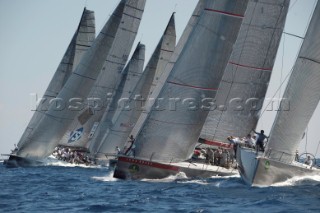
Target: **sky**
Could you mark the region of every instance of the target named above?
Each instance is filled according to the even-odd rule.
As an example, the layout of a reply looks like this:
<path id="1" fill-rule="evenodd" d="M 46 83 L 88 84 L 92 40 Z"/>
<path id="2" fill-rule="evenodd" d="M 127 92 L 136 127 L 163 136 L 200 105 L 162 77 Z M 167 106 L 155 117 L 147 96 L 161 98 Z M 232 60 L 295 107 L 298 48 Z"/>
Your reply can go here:
<path id="1" fill-rule="evenodd" d="M 8 154 L 14 146 L 18 142 L 32 115 L 32 94 L 37 93 L 38 97 L 42 96 L 50 81 L 77 27 L 84 7 L 95 12 L 96 26 L 96 32 L 98 33 L 120 0 L 27 0 L 0 0 L 0 90 L 0 154 Z M 175 11 L 177 38 L 179 38 L 198 0 L 147 0 L 146 7 L 133 48 L 140 41 L 146 45 L 146 61 L 148 61 L 162 34 L 172 13 Z M 281 42 L 269 88 L 266 97 L 273 97 L 287 74 L 290 72 L 298 52 L 302 39 L 287 35 L 284 35 Z M 317 0 L 292 0 L 285 28 L 285 32 L 303 37 L 315 4 Z M 300 152 L 304 152 L 307 143 L 307 149 L 315 154 L 319 140 L 317 132 L 320 125 L 320 108 L 319 106 L 308 126 L 307 136 L 300 145 Z M 263 129 L 268 135 L 276 112 L 266 111 L 258 122 L 257 130 Z M 320 158 L 320 149 L 316 155 Z M 284 90 L 283 86 L 280 91 Z"/>

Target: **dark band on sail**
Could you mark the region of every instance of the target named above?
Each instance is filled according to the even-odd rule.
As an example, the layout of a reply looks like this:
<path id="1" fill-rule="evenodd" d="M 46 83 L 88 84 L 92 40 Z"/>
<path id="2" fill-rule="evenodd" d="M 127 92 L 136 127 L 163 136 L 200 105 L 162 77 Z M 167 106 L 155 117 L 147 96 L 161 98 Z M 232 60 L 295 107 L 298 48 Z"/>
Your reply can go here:
<path id="1" fill-rule="evenodd" d="M 229 61 L 229 65 L 230 64 L 241 67 L 252 69 L 264 71 L 272 71 L 272 68 L 265 68 L 257 67 L 246 65 L 241 64 L 232 62 Z"/>
<path id="2" fill-rule="evenodd" d="M 115 38 L 115 36 L 102 32 L 99 33 L 109 37 L 114 38 Z"/>
<path id="3" fill-rule="evenodd" d="M 79 31 L 79 33 L 87 34 L 94 33 L 94 31 Z"/>
<path id="4" fill-rule="evenodd" d="M 106 62 L 110 62 L 111 63 L 120 65 L 124 66 L 126 64 L 122 63 L 121 63 L 107 59 Z"/>
<path id="5" fill-rule="evenodd" d="M 67 65 L 71 65 L 72 67 L 73 63 L 71 63 L 61 62 L 61 64 Z"/>
<path id="6" fill-rule="evenodd" d="M 91 28 L 95 29 L 95 26 L 83 25 L 79 26 L 82 27 Z"/>
<path id="7" fill-rule="evenodd" d="M 78 44 L 75 45 L 85 47 L 92 47 L 89 45 L 85 45 L 76 43 Z"/>
<path id="8" fill-rule="evenodd" d="M 79 74 L 75 72 L 71 73 L 74 74 L 84 78 L 90 79 L 94 81 L 96 80 L 96 79 L 86 76 Z"/>
<path id="9" fill-rule="evenodd" d="M 175 51 L 164 49 L 160 49 L 160 50 L 168 52 L 173 52 Z"/>
<path id="10" fill-rule="evenodd" d="M 45 94 L 42 96 L 46 97 L 55 98 L 58 96 L 54 95 L 50 95 Z M 59 93 L 53 92 L 51 93 L 55 93 L 57 94 Z"/>
<path id="11" fill-rule="evenodd" d="M 302 59 L 311 61 L 315 63 L 320 64 L 320 62 L 310 58 L 304 57 L 300 56 L 302 57 L 298 57 Z"/>
<path id="12" fill-rule="evenodd" d="M 126 15 L 135 19 L 141 20 L 141 18 L 135 16 L 125 13 L 122 14 L 125 15 Z"/>
<path id="13" fill-rule="evenodd" d="M 68 120 L 72 121 L 75 119 L 71 118 L 68 118 L 60 117 L 49 114 L 47 113 L 49 112 L 44 112 L 43 114 L 48 117 L 52 118 L 54 120 L 61 122 L 61 120 Z M 41 113 L 41 111 L 36 111 L 39 112 Z"/>
<path id="14" fill-rule="evenodd" d="M 225 15 L 238 18 L 244 18 L 244 16 L 242 15 L 237 14 L 223 11 L 213 9 L 207 8 L 203 9 L 206 11 L 209 11 L 217 13 L 224 15 Z"/>
<path id="15" fill-rule="evenodd" d="M 196 86 L 184 84 L 179 83 L 170 81 L 167 81 L 167 83 L 168 83 L 180 86 L 187 87 L 195 89 L 203 90 L 212 91 L 216 91 L 219 89 L 215 88 L 208 88 Z"/>
<path id="16" fill-rule="evenodd" d="M 134 7 L 128 4 L 127 3 L 126 7 L 134 9 L 139 11 L 144 12 L 144 10 L 139 8 Z"/>
<path id="17" fill-rule="evenodd" d="M 119 28 L 121 29 L 128 32 L 135 34 L 137 34 L 137 32 L 135 31 L 133 31 L 123 27 L 124 28 Z"/>

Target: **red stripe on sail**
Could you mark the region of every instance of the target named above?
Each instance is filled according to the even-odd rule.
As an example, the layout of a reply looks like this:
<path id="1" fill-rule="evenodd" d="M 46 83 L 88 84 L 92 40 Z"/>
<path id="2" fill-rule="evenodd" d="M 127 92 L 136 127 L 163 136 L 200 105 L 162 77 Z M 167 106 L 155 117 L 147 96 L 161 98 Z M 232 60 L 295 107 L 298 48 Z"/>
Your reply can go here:
<path id="1" fill-rule="evenodd" d="M 204 9 L 204 10 L 213 12 L 218 13 L 225 15 L 231 16 L 239 18 L 244 18 L 244 16 L 239 14 L 232 13 L 218 10 L 207 8 Z"/>
<path id="2" fill-rule="evenodd" d="M 253 69 L 267 71 L 272 71 L 272 69 L 270 68 L 264 68 L 256 67 L 245 65 L 240 64 L 232 62 L 229 62 L 230 64 L 242 67 Z"/>
<path id="3" fill-rule="evenodd" d="M 167 81 L 167 83 L 173 84 L 175 85 L 187 87 L 196 89 L 205 90 L 213 91 L 217 91 L 219 89 L 213 88 L 208 88 L 195 86 L 184 84 L 179 83 L 170 81 Z"/>
<path id="4" fill-rule="evenodd" d="M 176 171 L 178 172 L 179 171 L 179 167 L 174 166 L 170 165 L 164 164 L 148 161 L 132 158 L 120 156 L 119 158 L 118 156 L 118 161 L 122 161 L 124 162 L 136 164 L 146 166 L 148 166 L 161 169 Z"/>

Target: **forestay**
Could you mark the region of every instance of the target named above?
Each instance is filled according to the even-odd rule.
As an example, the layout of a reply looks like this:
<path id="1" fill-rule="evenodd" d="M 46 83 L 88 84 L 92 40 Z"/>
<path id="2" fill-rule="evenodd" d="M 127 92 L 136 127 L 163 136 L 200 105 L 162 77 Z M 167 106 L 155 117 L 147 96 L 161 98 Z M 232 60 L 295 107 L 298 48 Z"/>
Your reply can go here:
<path id="1" fill-rule="evenodd" d="M 262 0 L 250 0 L 248 6 L 242 25 L 230 59 L 226 68 L 215 99 L 215 105 L 209 114 L 201 133 L 200 138 L 212 141 L 221 142 L 226 142 L 229 135 L 240 137 L 245 137 L 256 126 L 270 79 L 284 26 L 290 0 L 274 0 L 270 1 Z"/>
<path id="2" fill-rule="evenodd" d="M 270 134 L 270 138 L 266 148 L 266 155 L 270 158 L 282 161 L 291 162 L 294 158 L 295 151 L 298 147 L 304 132 L 319 102 L 320 98 L 320 27 L 319 23 L 320 17 L 320 1 L 318 1 L 310 23 L 303 43 L 284 94 L 282 103 L 289 104 L 289 109 L 278 111 Z"/>
<path id="3" fill-rule="evenodd" d="M 209 0 L 204 2 L 205 7 L 198 22 L 194 28 L 188 40 L 164 85 L 153 108 L 136 139 L 136 157 L 165 162 L 177 162 L 188 159 L 192 153 L 208 113 L 208 107 L 207 98 L 214 97 L 231 53 L 233 45 L 237 37 L 240 27 L 247 5 L 247 1 L 221 0 L 215 1 Z"/>

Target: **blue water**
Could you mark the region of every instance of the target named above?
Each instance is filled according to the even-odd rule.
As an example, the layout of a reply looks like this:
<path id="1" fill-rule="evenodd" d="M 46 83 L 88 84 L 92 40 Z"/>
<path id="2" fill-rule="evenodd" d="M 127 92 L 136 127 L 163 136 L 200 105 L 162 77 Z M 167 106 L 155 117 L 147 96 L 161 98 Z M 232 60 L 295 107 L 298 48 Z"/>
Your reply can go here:
<path id="1" fill-rule="evenodd" d="M 212 178 L 200 180 L 189 180 L 182 177 L 172 177 L 158 181 L 145 180 L 141 181 L 129 181 L 117 180 L 112 177 L 112 172 L 107 168 L 91 168 L 56 166 L 49 166 L 30 168 L 5 168 L 1 163 L 0 168 L 0 179 L 1 183 L 0 194 L 0 212 L 184 212 L 269 212 L 320 212 L 320 177 L 288 181 L 279 186 L 260 188 L 250 187 L 244 184 L 238 176 L 227 178 Z"/>

